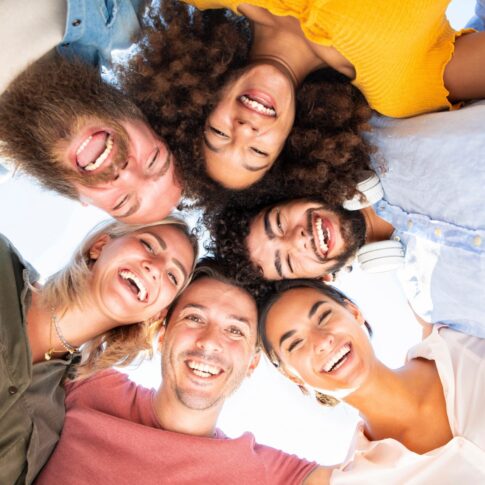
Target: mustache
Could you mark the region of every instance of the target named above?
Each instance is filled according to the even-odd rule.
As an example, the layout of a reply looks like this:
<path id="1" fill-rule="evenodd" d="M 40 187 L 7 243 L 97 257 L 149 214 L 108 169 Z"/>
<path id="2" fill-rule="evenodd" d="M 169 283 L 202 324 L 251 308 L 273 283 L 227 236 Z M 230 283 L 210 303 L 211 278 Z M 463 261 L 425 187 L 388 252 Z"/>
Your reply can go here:
<path id="1" fill-rule="evenodd" d="M 229 366 L 226 360 L 219 356 L 202 350 L 193 350 L 189 351 L 186 351 L 181 354 L 182 360 L 194 359 L 198 359 L 205 362 L 205 363 L 212 364 L 216 365 L 224 370 L 228 368 Z"/>

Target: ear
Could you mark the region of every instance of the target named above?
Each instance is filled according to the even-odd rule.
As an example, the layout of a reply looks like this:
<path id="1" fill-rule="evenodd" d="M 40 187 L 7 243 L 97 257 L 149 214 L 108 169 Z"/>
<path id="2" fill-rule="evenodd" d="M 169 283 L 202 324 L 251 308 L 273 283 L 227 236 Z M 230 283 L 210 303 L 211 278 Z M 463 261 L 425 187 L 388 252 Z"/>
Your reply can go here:
<path id="1" fill-rule="evenodd" d="M 250 377 L 258 365 L 260 361 L 261 356 L 261 352 L 260 349 L 257 349 L 253 357 L 248 369 L 246 376 Z"/>
<path id="2" fill-rule="evenodd" d="M 111 237 L 107 234 L 102 234 L 93 244 L 89 250 L 89 256 L 92 261 L 96 261 L 99 257 L 104 247 L 111 239 Z"/>
<path id="3" fill-rule="evenodd" d="M 322 282 L 326 283 L 330 283 L 334 281 L 334 276 L 332 273 L 328 273 L 326 274 L 325 274 L 319 278 Z"/>
<path id="4" fill-rule="evenodd" d="M 157 337 L 157 348 L 160 353 L 161 351 L 166 331 L 166 327 L 164 324 L 160 329 L 160 330 Z"/>
<path id="5" fill-rule="evenodd" d="M 346 300 L 344 304 L 346 308 L 354 317 L 358 324 L 362 325 L 365 323 L 365 319 L 359 308 L 353 303 L 348 300 Z"/>

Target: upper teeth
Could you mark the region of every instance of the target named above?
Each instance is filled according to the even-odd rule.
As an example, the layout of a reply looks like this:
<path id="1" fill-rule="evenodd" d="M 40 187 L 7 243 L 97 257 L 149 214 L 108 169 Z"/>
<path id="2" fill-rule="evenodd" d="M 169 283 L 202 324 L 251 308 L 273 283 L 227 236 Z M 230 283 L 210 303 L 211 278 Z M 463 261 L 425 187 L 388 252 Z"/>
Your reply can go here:
<path id="1" fill-rule="evenodd" d="M 238 99 L 246 106 L 260 113 L 270 116 L 275 117 L 276 115 L 276 111 L 272 108 L 268 108 L 261 103 L 255 100 L 251 99 L 245 95 L 243 95 Z"/>
<path id="2" fill-rule="evenodd" d="M 316 230 L 318 237 L 319 246 L 323 253 L 326 253 L 328 250 L 328 246 L 326 242 L 330 239 L 330 235 L 328 229 L 324 227 L 323 228 L 323 223 L 321 218 L 317 218 L 316 221 L 315 226 L 316 224 Z"/>
<path id="3" fill-rule="evenodd" d="M 222 369 L 210 365 L 198 362 L 192 361 L 190 361 L 186 364 L 193 370 L 195 374 L 201 377 L 207 377 L 207 375 L 216 375 L 220 373 Z"/>
<path id="4" fill-rule="evenodd" d="M 103 164 L 109 155 L 112 149 L 113 145 L 113 141 L 112 136 L 108 134 L 108 136 L 105 149 L 98 158 L 84 167 L 84 170 L 88 171 L 92 171 L 96 169 Z M 76 153 L 77 157 L 84 150 L 92 139 L 92 134 L 80 145 Z"/>
<path id="5" fill-rule="evenodd" d="M 346 344 L 330 358 L 324 366 L 323 369 L 325 372 L 329 372 L 338 368 L 343 364 L 344 360 L 344 358 L 340 363 L 339 361 L 350 352 L 350 345 Z M 337 362 L 339 362 L 339 364 L 333 369 Z"/>
<path id="6" fill-rule="evenodd" d="M 145 300 L 147 296 L 147 290 L 141 279 L 136 275 L 130 271 L 126 270 L 124 270 L 120 272 L 120 274 L 123 279 L 132 281 L 137 287 L 138 289 L 138 299 L 141 301 L 145 301 Z"/>

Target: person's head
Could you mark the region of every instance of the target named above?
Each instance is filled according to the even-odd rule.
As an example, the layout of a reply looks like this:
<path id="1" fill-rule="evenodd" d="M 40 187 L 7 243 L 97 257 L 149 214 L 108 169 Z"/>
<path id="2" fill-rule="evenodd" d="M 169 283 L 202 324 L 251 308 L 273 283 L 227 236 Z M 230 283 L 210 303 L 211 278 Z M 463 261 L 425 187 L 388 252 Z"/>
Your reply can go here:
<path id="1" fill-rule="evenodd" d="M 174 157 L 166 143 L 155 134 L 136 105 L 114 87 L 103 82 L 95 69 L 78 62 L 69 62 L 60 58 L 43 59 L 30 66 L 14 80 L 0 98 L 0 155 L 9 160 L 19 169 L 40 181 L 42 185 L 63 195 L 98 207 L 126 223 L 148 223 L 161 220 L 177 205 L 181 196 L 181 185 L 175 172 Z"/>
<path id="2" fill-rule="evenodd" d="M 72 307 L 95 309 L 114 328 L 87 343 L 84 348 L 85 362 L 81 374 L 119 362 L 127 364 L 143 349 L 149 348 L 149 340 L 165 315 L 167 308 L 176 297 L 189 283 L 197 254 L 197 242 L 181 219 L 169 217 L 162 221 L 149 225 L 129 225 L 116 221 L 102 224 L 84 239 L 67 265 L 49 278 L 42 289 L 41 296 L 44 306 L 59 311 Z"/>
<path id="3" fill-rule="evenodd" d="M 228 206 L 222 211 L 205 216 L 212 235 L 213 252 L 226 260 L 235 273 L 244 272 L 246 280 L 257 280 L 261 278 L 272 280 L 303 278 L 320 278 L 328 274 L 336 272 L 348 263 L 365 241 L 365 221 L 361 211 L 348 211 L 342 208 L 329 205 L 320 198 L 315 197 L 300 199 L 283 198 L 268 204 L 264 203 L 251 208 L 240 206 Z"/>
<path id="4" fill-rule="evenodd" d="M 354 188 L 362 169 L 368 169 L 370 147 L 360 133 L 366 128 L 371 112 L 362 95 L 346 80 L 334 73 L 319 71 L 309 76 L 295 94 L 293 85 L 285 70 L 268 63 L 248 64 L 251 36 L 248 20 L 221 9 L 201 12 L 180 2 L 170 0 L 161 3 L 161 10 L 152 10 L 138 53 L 127 67 L 120 67 L 120 81 L 124 88 L 143 110 L 155 130 L 172 146 L 184 177 L 185 194 L 205 207 L 218 207 L 233 196 L 235 188 L 240 192 L 259 180 L 263 181 L 276 170 L 304 183 L 312 177 L 325 185 L 326 180 L 337 180 L 340 185 Z"/>
<path id="5" fill-rule="evenodd" d="M 194 274 L 194 279 L 172 305 L 168 312 L 165 325 L 160 335 L 161 344 L 163 385 L 174 395 L 180 404 L 187 408 L 195 410 L 220 409 L 226 398 L 238 388 L 244 379 L 252 373 L 259 361 L 259 350 L 257 346 L 257 309 L 253 297 L 233 280 L 224 276 L 220 267 L 214 261 L 206 260 L 198 264 Z"/>
<path id="6" fill-rule="evenodd" d="M 278 288 L 267 300 L 261 310 L 258 327 L 263 348 L 271 362 L 286 376 L 302 388 L 309 388 L 317 392 L 317 398 L 323 394 L 342 398 L 358 389 L 367 379 L 371 372 L 376 359 L 369 338 L 371 330 L 357 306 L 336 288 L 315 280 L 293 280 L 280 283 Z"/>

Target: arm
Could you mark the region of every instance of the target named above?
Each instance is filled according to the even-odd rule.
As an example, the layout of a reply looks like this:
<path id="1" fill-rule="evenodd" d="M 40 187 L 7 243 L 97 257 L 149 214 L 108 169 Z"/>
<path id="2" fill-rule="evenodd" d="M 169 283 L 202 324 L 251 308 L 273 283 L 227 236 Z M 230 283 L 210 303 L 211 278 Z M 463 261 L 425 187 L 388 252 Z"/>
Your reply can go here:
<path id="1" fill-rule="evenodd" d="M 319 466 L 312 471 L 304 480 L 303 485 L 328 485 L 330 482 L 330 477 L 334 467 L 327 467 Z"/>

